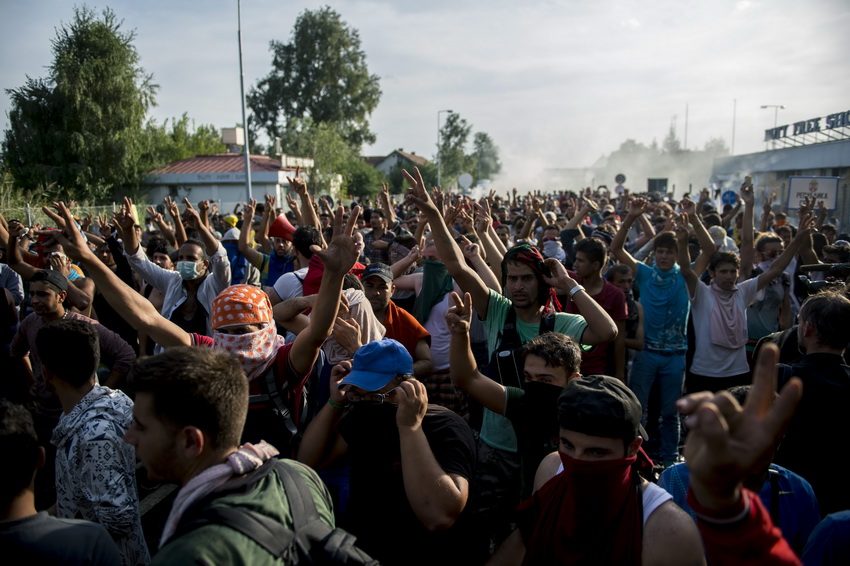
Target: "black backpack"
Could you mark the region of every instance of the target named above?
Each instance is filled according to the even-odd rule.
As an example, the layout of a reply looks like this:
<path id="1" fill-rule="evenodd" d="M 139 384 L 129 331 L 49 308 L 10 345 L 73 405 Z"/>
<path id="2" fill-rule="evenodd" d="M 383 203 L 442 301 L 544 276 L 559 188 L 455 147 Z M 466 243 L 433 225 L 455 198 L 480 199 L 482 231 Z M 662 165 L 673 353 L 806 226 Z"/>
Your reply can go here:
<path id="1" fill-rule="evenodd" d="M 504 386 L 523 387 L 524 377 L 523 345 L 516 329 L 516 312 L 514 308 L 510 308 L 499 336 L 498 346 L 490 358 L 489 363 L 480 369 L 483 374 Z M 542 315 L 539 333 L 541 335 L 554 330 L 555 320 L 555 312 Z"/>
<path id="2" fill-rule="evenodd" d="M 380 564 L 354 544 L 356 537 L 343 529 L 331 527 L 320 518 L 309 489 L 297 473 L 292 471 L 284 460 L 273 459 L 261 468 L 261 478 L 272 470 L 276 471 L 284 486 L 294 524 L 294 530 L 285 527 L 280 523 L 268 517 L 241 507 L 209 507 L 195 514 L 179 527 L 172 540 L 204 525 L 213 524 L 226 526 L 245 535 L 287 565 L 334 565 L 338 564 L 374 566 Z"/>

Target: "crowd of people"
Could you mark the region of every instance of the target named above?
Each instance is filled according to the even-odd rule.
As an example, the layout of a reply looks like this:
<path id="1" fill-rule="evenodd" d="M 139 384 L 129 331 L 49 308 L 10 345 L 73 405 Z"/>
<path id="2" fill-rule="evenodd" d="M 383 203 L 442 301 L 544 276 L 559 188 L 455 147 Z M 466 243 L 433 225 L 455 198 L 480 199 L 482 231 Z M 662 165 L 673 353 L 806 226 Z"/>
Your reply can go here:
<path id="1" fill-rule="evenodd" d="M 346 563 L 419 564 L 845 564 L 850 562 L 850 498 L 841 467 L 829 457 L 848 425 L 841 412 L 850 402 L 850 370 L 845 357 L 850 335 L 850 238 L 829 222 L 823 205 L 805 200 L 793 217 L 767 200 L 757 219 L 755 188 L 747 177 L 735 203 L 719 207 L 708 190 L 677 202 L 654 194 L 583 190 L 469 197 L 426 187 L 418 170 L 403 171 L 409 189 L 402 199 L 392 198 L 386 185 L 372 198 L 342 203 L 312 195 L 297 170 L 284 210 L 270 194 L 222 213 L 213 203 L 165 202 L 142 211 L 127 197 L 112 218 L 87 216 L 60 202 L 43 208 L 50 225 L 36 226 L 0 214 L 2 350 L 0 449 L 11 456 L 0 477 L 0 548 L 10 560 L 63 564 L 298 563 L 299 553 L 324 553 Z M 137 476 L 177 487 L 166 518 L 144 528 Z"/>

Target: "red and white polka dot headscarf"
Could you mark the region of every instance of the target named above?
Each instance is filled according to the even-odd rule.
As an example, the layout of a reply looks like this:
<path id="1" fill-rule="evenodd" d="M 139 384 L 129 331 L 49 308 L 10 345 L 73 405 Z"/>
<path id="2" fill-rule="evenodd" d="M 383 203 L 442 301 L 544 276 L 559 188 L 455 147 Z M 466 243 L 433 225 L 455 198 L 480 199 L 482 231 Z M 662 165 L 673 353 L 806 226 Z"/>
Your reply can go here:
<path id="1" fill-rule="evenodd" d="M 273 319 L 272 308 L 267 295 L 260 289 L 247 285 L 235 285 L 227 288 L 212 301 L 211 326 L 214 332 L 214 348 L 226 350 L 237 356 L 249 380 L 253 379 L 263 374 L 274 361 L 278 350 L 285 342 L 284 338 L 278 335 Z M 240 335 L 222 334 L 218 329 L 246 324 L 266 324 L 259 331 Z"/>

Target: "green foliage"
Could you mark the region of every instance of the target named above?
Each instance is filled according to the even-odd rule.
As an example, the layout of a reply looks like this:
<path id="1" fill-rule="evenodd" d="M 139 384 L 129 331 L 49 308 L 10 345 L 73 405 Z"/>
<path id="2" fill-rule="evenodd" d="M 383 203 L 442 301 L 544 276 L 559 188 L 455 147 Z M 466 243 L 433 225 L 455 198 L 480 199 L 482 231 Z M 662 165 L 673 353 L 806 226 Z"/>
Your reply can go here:
<path id="1" fill-rule="evenodd" d="M 440 132 L 440 160 L 442 164 L 440 170 L 440 181 L 443 186 L 451 186 L 456 185 L 457 179 L 462 173 L 470 173 L 473 177 L 475 182 L 482 179 L 489 179 L 501 170 L 501 164 L 499 160 L 498 148 L 487 132 L 476 132 L 473 142 L 472 153 L 466 153 L 469 136 L 472 131 L 472 126 L 457 113 L 450 113 Z"/>
<path id="2" fill-rule="evenodd" d="M 455 183 L 458 176 L 468 170 L 473 163 L 468 157 L 465 152 L 472 126 L 457 113 L 450 113 L 440 131 L 440 150 L 439 155 L 440 181 L 443 186 L 450 186 Z"/>
<path id="3" fill-rule="evenodd" d="M 160 126 L 151 121 L 147 126 L 146 131 L 149 154 L 146 156 L 152 167 L 158 167 L 177 160 L 185 159 L 200 155 L 208 155 L 225 152 L 226 148 L 222 141 L 219 131 L 212 125 L 196 126 L 185 112 L 180 119 L 171 119 L 169 129 L 169 120 L 165 120 Z"/>
<path id="4" fill-rule="evenodd" d="M 28 78 L 24 86 L 6 91 L 11 98 L 10 123 L 3 144 L 3 161 L 16 186 L 26 190 L 41 189 L 48 198 L 71 195 L 78 200 L 101 200 L 108 197 L 113 189 L 136 187 L 146 166 L 144 159 L 147 146 L 144 122 L 147 111 L 153 104 L 157 86 L 139 65 L 140 58 L 132 42 L 136 34 L 121 30 L 121 23 L 110 9 L 105 9 L 99 19 L 90 8 L 76 8 L 73 22 L 59 28 L 53 41 L 54 60 L 45 79 Z"/>
<path id="5" fill-rule="evenodd" d="M 376 136 L 370 131 L 367 118 L 376 107 L 380 98 L 379 77 L 368 73 L 365 53 L 361 50 L 359 34 L 345 23 L 337 12 L 327 6 L 317 11 L 305 10 L 296 21 L 289 44 L 272 40 L 270 46 L 273 53 L 272 71 L 249 92 L 248 103 L 253 115 L 250 121 L 254 137 L 260 128 L 272 141 L 275 137 L 288 138 L 287 131 L 293 120 L 309 119 L 316 124 L 326 124 L 333 128 L 345 142 L 358 151 L 363 143 L 373 143 Z M 292 146 L 283 144 L 283 152 L 296 155 Z"/>
<path id="6" fill-rule="evenodd" d="M 391 169 L 388 179 L 388 183 L 390 186 L 391 192 L 396 194 L 400 193 L 404 194 L 409 186 L 402 173 L 403 168 L 412 173 L 413 166 L 405 167 L 397 165 Z M 426 187 L 432 187 L 437 186 L 437 167 L 435 162 L 426 161 L 423 165 L 417 165 L 423 177 Z"/>
<path id="7" fill-rule="evenodd" d="M 493 176 L 500 172 L 501 168 L 498 152 L 498 148 L 490 136 L 484 132 L 477 132 L 474 137 L 474 156 L 477 163 L 475 178 L 476 182 L 482 179 L 492 179 Z"/>
<path id="8" fill-rule="evenodd" d="M 356 159 L 349 164 L 344 178 L 343 193 L 359 197 L 371 196 L 380 192 L 381 187 L 381 183 L 387 182 L 387 178 L 379 171 L 361 159 Z"/>

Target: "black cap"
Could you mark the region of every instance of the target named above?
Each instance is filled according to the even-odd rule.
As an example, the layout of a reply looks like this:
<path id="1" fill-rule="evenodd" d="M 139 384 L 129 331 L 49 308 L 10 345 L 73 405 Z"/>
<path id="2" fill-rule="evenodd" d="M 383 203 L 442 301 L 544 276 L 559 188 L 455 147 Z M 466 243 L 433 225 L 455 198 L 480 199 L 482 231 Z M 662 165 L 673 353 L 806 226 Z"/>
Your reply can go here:
<path id="1" fill-rule="evenodd" d="M 375 276 L 381 277 L 385 282 L 392 282 L 394 278 L 390 266 L 383 263 L 372 263 L 366 267 L 361 278 L 364 280 L 370 277 Z"/>
<path id="2" fill-rule="evenodd" d="M 45 282 L 52 285 L 61 291 L 67 292 L 68 286 L 68 279 L 63 275 L 57 271 L 49 269 L 47 270 L 41 270 L 35 273 L 30 280 L 32 282 Z"/>
<path id="3" fill-rule="evenodd" d="M 641 424 L 642 408 L 636 396 L 623 382 L 616 378 L 600 375 L 591 375 L 573 379 L 567 385 L 559 397 L 558 406 L 559 423 L 561 428 L 593 436 L 628 439 L 640 435 L 645 441 L 649 438 Z"/>

